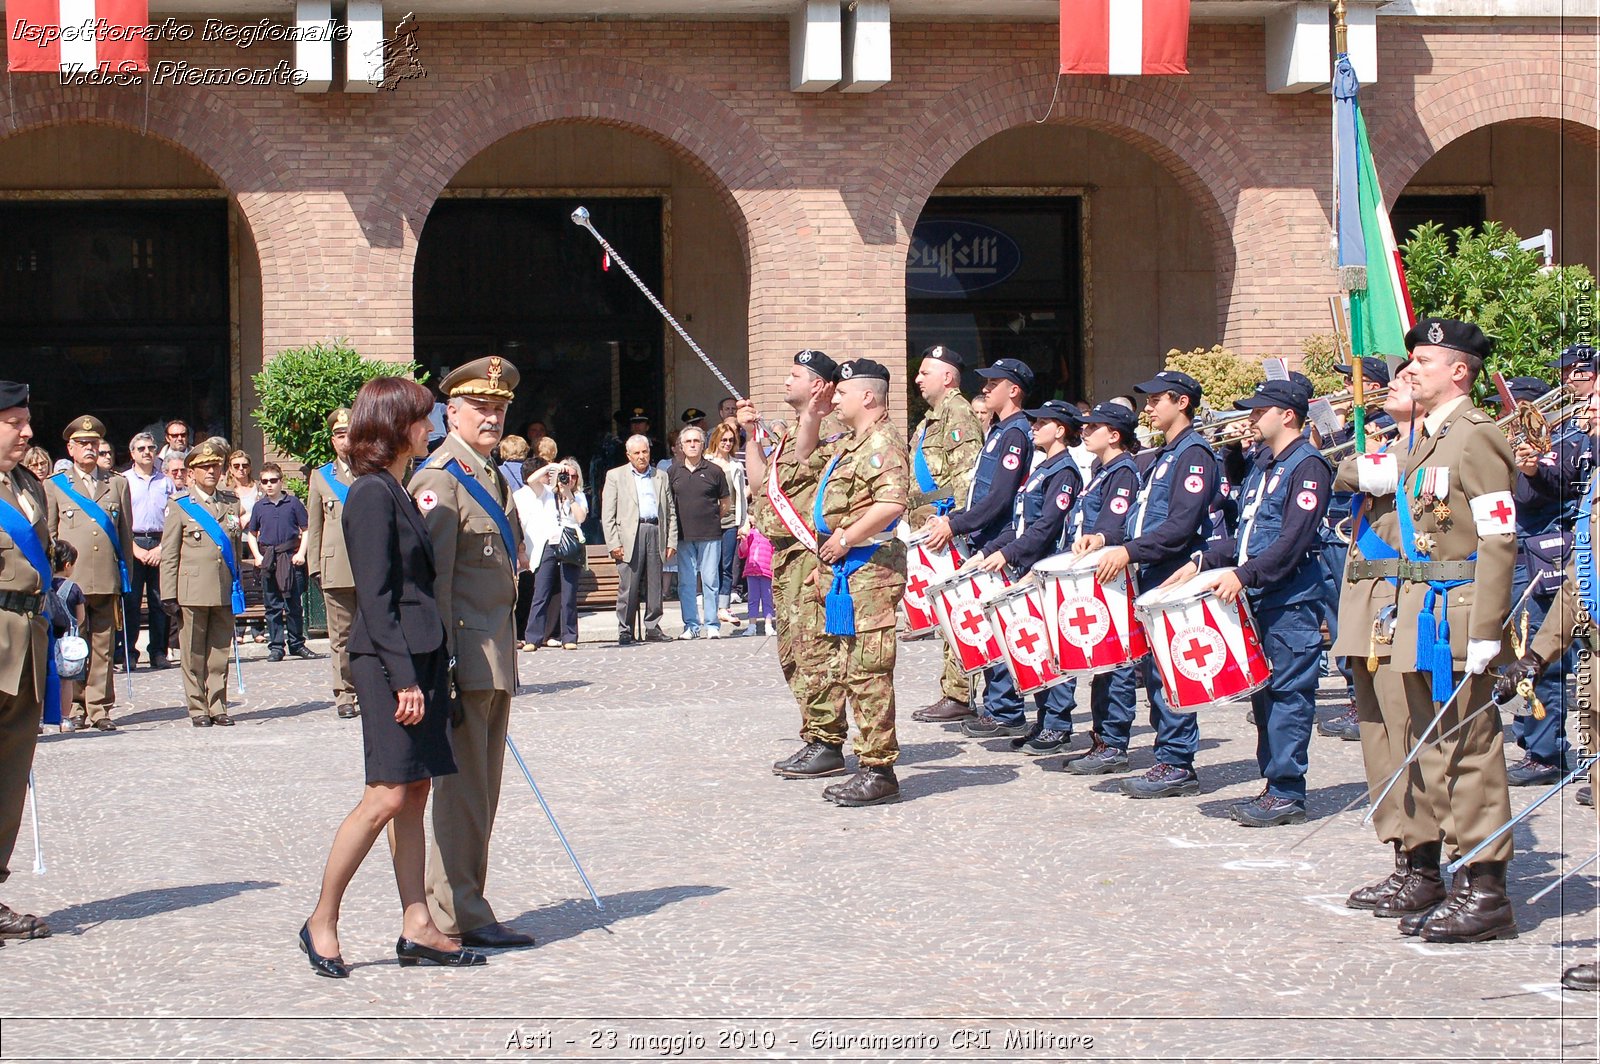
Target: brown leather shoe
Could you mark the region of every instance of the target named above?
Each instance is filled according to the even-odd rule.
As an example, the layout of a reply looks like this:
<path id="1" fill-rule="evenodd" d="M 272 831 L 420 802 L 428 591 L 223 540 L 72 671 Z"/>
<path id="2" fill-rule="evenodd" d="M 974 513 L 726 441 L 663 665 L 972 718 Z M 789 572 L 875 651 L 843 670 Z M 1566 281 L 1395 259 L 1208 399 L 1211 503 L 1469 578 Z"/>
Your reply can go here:
<path id="1" fill-rule="evenodd" d="M 0 939 L 32 939 L 49 937 L 52 933 L 48 925 L 35 915 L 19 913 L 0 903 Z"/>
<path id="2" fill-rule="evenodd" d="M 1407 917 L 1426 913 L 1447 900 L 1447 893 L 1444 887 L 1439 867 L 1441 848 L 1440 843 L 1431 843 L 1406 853 L 1407 871 L 1405 878 L 1392 894 L 1378 902 L 1373 909 L 1374 915 L 1386 919 Z"/>
<path id="3" fill-rule="evenodd" d="M 1421 940 L 1432 943 L 1453 943 L 1480 942 L 1517 937 L 1518 933 L 1514 911 L 1506 891 L 1507 862 L 1481 862 L 1466 867 L 1468 888 L 1461 902 L 1448 913 L 1437 913 L 1423 923 L 1420 933 Z"/>
<path id="4" fill-rule="evenodd" d="M 1422 926 L 1431 918 L 1444 915 L 1454 910 L 1464 899 L 1468 890 L 1469 882 L 1465 870 L 1456 873 L 1449 895 L 1439 904 L 1428 909 L 1403 916 L 1399 921 L 1398 930 L 1403 936 L 1414 937 L 1419 936 Z"/>
<path id="5" fill-rule="evenodd" d="M 109 717 L 97 719 L 93 724 L 93 727 L 98 730 L 105 731 L 114 731 L 118 728 Z"/>
<path id="6" fill-rule="evenodd" d="M 1597 964 L 1593 962 L 1577 965 L 1564 971 L 1561 978 L 1561 984 L 1568 989 L 1591 992 L 1595 992 L 1600 989 L 1600 971 L 1597 971 Z"/>
<path id="7" fill-rule="evenodd" d="M 922 722 L 949 722 L 958 721 L 978 716 L 969 704 L 947 697 L 943 697 L 923 709 L 916 711 L 912 716 L 914 720 Z"/>
<path id="8" fill-rule="evenodd" d="M 1381 902 L 1388 900 L 1401 886 L 1406 880 L 1410 868 L 1406 853 L 1398 841 L 1392 844 L 1394 849 L 1394 870 L 1383 879 L 1358 888 L 1347 897 L 1346 906 L 1353 909 L 1366 910 L 1375 910 Z"/>
<path id="9" fill-rule="evenodd" d="M 899 785 L 891 765 L 864 767 L 842 784 L 825 789 L 824 796 L 837 805 L 843 807 L 869 806 L 894 801 L 899 798 Z"/>
<path id="10" fill-rule="evenodd" d="M 215 714 L 210 718 L 215 726 L 234 726 L 234 721 L 227 713 Z"/>

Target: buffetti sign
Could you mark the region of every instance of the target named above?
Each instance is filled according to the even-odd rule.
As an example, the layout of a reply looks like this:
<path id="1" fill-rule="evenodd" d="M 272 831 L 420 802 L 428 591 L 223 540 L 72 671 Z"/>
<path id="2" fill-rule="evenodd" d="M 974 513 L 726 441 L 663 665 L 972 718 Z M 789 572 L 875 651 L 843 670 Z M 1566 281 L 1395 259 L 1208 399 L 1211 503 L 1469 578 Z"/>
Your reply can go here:
<path id="1" fill-rule="evenodd" d="M 977 222 L 949 219 L 927 219 L 919 222 L 914 230 L 906 268 L 907 286 L 914 293 L 933 296 L 962 296 L 1001 284 L 1015 274 L 1021 266 L 1021 252 L 1016 242 L 1004 232 Z"/>

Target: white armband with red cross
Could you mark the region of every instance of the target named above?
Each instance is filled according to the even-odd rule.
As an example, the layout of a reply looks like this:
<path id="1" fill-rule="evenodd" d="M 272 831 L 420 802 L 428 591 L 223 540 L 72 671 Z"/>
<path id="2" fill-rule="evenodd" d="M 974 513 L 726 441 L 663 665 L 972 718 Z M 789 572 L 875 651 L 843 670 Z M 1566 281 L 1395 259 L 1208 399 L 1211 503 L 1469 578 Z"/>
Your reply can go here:
<path id="1" fill-rule="evenodd" d="M 1515 533 L 1515 505 L 1511 492 L 1501 491 L 1485 494 L 1471 499 L 1470 503 L 1478 536 L 1483 536 Z"/>
<path id="2" fill-rule="evenodd" d="M 1358 460 L 1357 474 L 1358 490 L 1363 493 L 1371 495 L 1393 494 L 1397 489 L 1399 481 L 1399 467 L 1395 455 L 1384 453 L 1374 453 L 1361 456 Z"/>

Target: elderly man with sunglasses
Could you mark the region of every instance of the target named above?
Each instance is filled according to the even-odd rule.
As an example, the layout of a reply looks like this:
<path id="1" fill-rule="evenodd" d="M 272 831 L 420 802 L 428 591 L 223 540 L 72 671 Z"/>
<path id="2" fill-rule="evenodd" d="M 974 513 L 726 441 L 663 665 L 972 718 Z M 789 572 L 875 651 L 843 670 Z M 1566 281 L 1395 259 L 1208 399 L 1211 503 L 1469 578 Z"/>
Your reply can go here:
<path id="1" fill-rule="evenodd" d="M 147 655 L 151 669 L 168 667 L 169 620 L 162 606 L 159 582 L 161 537 L 169 500 L 181 490 L 156 462 L 157 442 L 151 433 L 138 433 L 129 443 L 132 465 L 122 474 L 129 486 L 133 543 L 127 554 L 130 589 L 125 601 L 129 643 L 137 648 L 142 627 L 149 625 Z"/>

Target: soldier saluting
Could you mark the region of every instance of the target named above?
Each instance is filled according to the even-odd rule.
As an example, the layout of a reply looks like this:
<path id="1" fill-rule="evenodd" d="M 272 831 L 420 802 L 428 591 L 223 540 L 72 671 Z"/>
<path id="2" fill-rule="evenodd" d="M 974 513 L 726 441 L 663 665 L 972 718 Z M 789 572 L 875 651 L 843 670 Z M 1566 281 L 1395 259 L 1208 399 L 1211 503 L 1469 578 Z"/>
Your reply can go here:
<path id="1" fill-rule="evenodd" d="M 455 668 L 454 685 L 460 694 L 450 739 L 459 773 L 436 780 L 433 803 L 433 838 L 427 873 L 427 892 L 434 921 L 446 935 L 459 936 L 464 947 L 511 948 L 533 946 L 534 939 L 499 922 L 485 896 L 490 836 L 500 793 L 511 697 L 517 686 L 514 616 L 521 524 L 512 518 L 511 492 L 490 456 L 503 434 L 507 411 L 521 376 L 514 365 L 495 355 L 460 366 L 441 381 L 440 390 L 447 398 L 448 435 L 408 485 L 430 535 L 436 561 L 436 596 Z"/>
<path id="2" fill-rule="evenodd" d="M 131 590 L 127 574 L 125 551 L 133 541 L 129 487 L 125 479 L 98 466 L 98 450 L 106 434 L 105 425 L 93 416 L 76 417 L 63 432 L 73 466 L 47 480 L 50 538 L 71 543 L 79 554 L 74 576 L 85 596 L 86 635 L 90 650 L 81 710 L 88 724 L 105 731 L 116 730 L 110 716 L 115 703 L 112 656 L 124 596 Z M 125 654 L 130 670 L 134 654 L 129 647 Z"/>
<path id="3" fill-rule="evenodd" d="M 324 597 L 332 662 L 334 691 L 337 715 L 344 719 L 355 718 L 359 712 L 351 674 L 347 646 L 355 605 L 355 586 L 342 525 L 343 508 L 354 478 L 349 462 L 349 431 L 351 410 L 340 407 L 327 416 L 335 458 L 316 470 L 310 478 L 307 508 L 306 552 L 310 575 L 316 579 Z"/>

